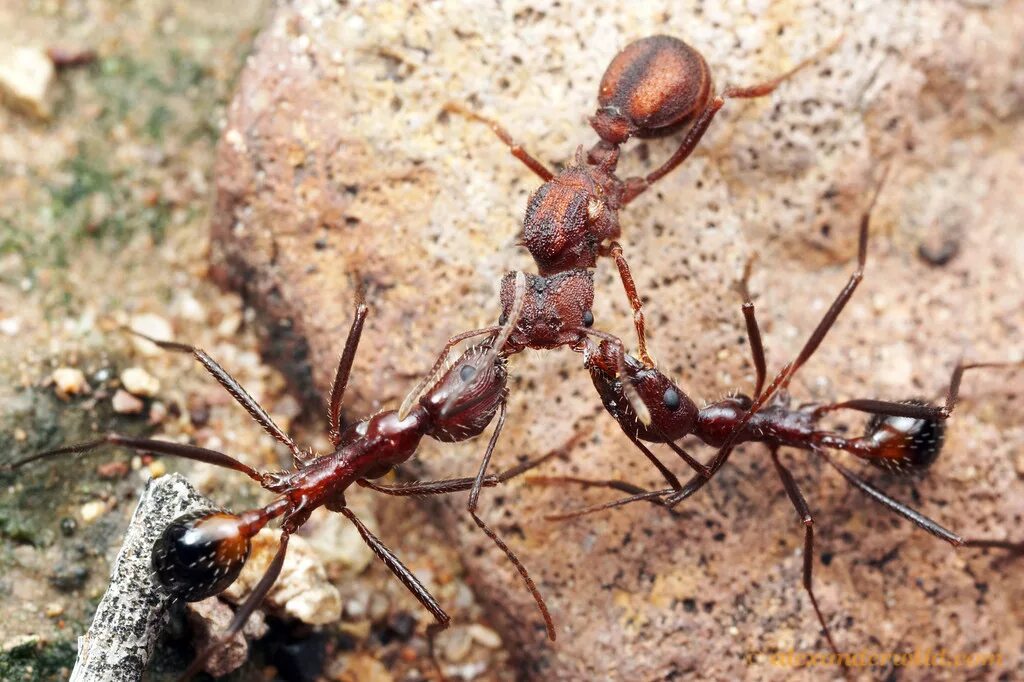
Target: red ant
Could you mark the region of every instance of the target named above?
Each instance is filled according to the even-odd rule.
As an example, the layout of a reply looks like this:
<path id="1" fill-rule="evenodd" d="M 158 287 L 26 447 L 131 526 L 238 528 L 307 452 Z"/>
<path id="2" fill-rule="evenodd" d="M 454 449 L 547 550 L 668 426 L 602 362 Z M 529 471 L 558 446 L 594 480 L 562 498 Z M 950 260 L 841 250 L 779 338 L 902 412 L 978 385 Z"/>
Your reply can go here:
<path id="1" fill-rule="evenodd" d="M 679 39 L 658 34 L 632 42 L 614 57 L 602 77 L 598 93 L 599 108 L 588 121 L 601 139 L 584 155 L 582 146 L 576 149 L 575 163 L 555 174 L 518 144 L 501 124 L 455 103 L 446 104 L 444 110 L 487 124 L 519 160 L 545 182 L 529 198 L 520 242 L 530 251 L 543 277 L 580 268 L 595 268 L 598 256 L 613 257 L 633 311 L 640 359 L 645 367 L 655 366 L 647 348 L 642 304 L 618 239 L 622 235 L 617 212 L 682 163 L 692 153 L 726 99 L 763 97 L 774 91 L 781 83 L 822 55 L 816 55 L 778 77 L 749 87 L 729 87 L 716 95 L 708 65 L 699 52 Z M 660 166 L 644 177 L 619 178 L 615 173 L 621 146 L 632 137 L 653 138 L 674 134 L 684 128 L 688 128 L 677 150 Z M 827 53 L 839 44 L 837 40 L 821 54 Z"/>
<path id="2" fill-rule="evenodd" d="M 212 653 L 238 633 L 280 575 L 290 537 L 319 506 L 342 514 L 353 523 L 363 540 L 436 620 L 428 629 L 431 652 L 434 632 L 448 626 L 451 618 L 417 578 L 386 545 L 371 532 L 346 505 L 345 492 L 353 483 L 395 497 L 436 495 L 495 486 L 539 464 L 552 455 L 523 463 L 499 475 L 388 485 L 372 482 L 411 458 L 424 435 L 443 442 L 463 441 L 480 435 L 497 413 L 498 423 L 483 457 L 489 461 L 504 419 L 507 396 L 505 356 L 499 350 L 518 320 L 524 296 L 524 279 L 519 277 L 508 325 L 496 328 L 496 338 L 470 347 L 443 372 L 430 378 L 429 386 L 401 418 L 395 410 L 384 411 L 341 429 L 340 409 L 368 309 L 359 300 L 328 401 L 329 436 L 335 451 L 325 455 L 302 450 L 228 372 L 204 351 L 191 345 L 146 338 L 163 349 L 192 354 L 207 370 L 267 432 L 291 451 L 295 468 L 277 472 L 261 472 L 225 454 L 201 447 L 109 433 L 95 440 L 38 453 L 3 468 L 13 470 L 42 458 L 83 454 L 107 444 L 208 463 L 245 474 L 278 497 L 265 506 L 236 514 L 222 511 L 188 513 L 175 520 L 162 533 L 152 549 L 155 577 L 174 598 L 195 602 L 220 593 L 237 578 L 248 557 L 251 539 L 272 520 L 280 517 L 282 533 L 278 550 L 262 578 L 240 607 L 218 642 L 199 654 L 184 674 L 185 680 L 199 671 Z M 508 546 L 470 509 L 475 524 L 502 550 L 526 583 L 543 617 L 550 639 L 555 640 L 554 626 L 545 603 L 528 572 Z"/>
<path id="3" fill-rule="evenodd" d="M 918 398 L 896 402 L 861 398 L 832 404 L 791 406 L 787 387 L 798 369 L 812 356 L 862 280 L 866 261 L 870 214 L 881 188 L 881 182 L 860 221 L 858 266 L 794 361 L 786 365 L 763 392 L 766 365 L 761 337 L 747 287 L 750 270 L 749 262 L 739 288 L 744 298 L 743 308 L 756 374 L 754 398 L 739 394 L 698 409 L 691 399 L 664 374 L 627 355 L 623 364 L 621 344 L 587 343 L 584 361 L 606 408 L 630 438 L 673 484 L 669 489 L 650 491 L 619 480 L 594 481 L 572 477 L 532 477 L 531 482 L 546 484 L 578 483 L 589 487 L 606 487 L 632 494 L 616 501 L 548 517 L 555 520 L 572 518 L 638 501 L 647 501 L 671 509 L 700 489 L 725 463 L 735 445 L 745 442 L 766 443 L 775 469 L 805 529 L 803 582 L 831 650 L 839 653 L 812 589 L 814 519 L 794 477 L 778 456 L 779 448 L 790 447 L 809 451 L 822 458 L 846 480 L 869 497 L 955 547 L 991 547 L 1024 554 L 1024 542 L 962 537 L 887 495 L 834 460 L 826 451 L 830 449 L 846 451 L 885 471 L 898 474 L 922 473 L 935 461 L 943 445 L 945 422 L 953 413 L 964 371 L 986 367 L 1023 367 L 1024 362 L 959 363 L 953 371 L 944 404 L 936 406 Z M 640 441 L 663 442 L 690 460 L 674 442 L 690 434 L 719 449 L 713 460 L 682 486 Z M 851 438 L 816 426 L 823 415 L 844 408 L 872 414 L 863 436 Z M 649 425 L 640 420 L 623 394 L 623 387 L 630 383 L 650 413 Z M 624 363 L 627 371 L 624 376 L 619 369 Z"/>

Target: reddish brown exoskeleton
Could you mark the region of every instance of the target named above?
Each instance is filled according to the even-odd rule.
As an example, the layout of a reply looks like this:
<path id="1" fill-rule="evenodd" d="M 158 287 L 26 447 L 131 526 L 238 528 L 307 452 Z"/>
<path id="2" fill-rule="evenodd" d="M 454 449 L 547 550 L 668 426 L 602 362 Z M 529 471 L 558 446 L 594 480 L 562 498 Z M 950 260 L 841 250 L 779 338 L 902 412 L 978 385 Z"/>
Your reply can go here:
<path id="1" fill-rule="evenodd" d="M 591 487 L 606 487 L 631 494 L 625 498 L 548 518 L 567 519 L 643 500 L 671 509 L 696 492 L 725 464 L 735 444 L 760 441 L 768 446 L 774 468 L 805 529 L 803 582 L 831 650 L 839 654 L 812 588 L 814 518 L 793 476 L 779 458 L 778 449 L 788 447 L 809 451 L 822 458 L 848 482 L 879 503 L 954 546 L 1002 549 L 1024 554 L 1024 542 L 960 536 L 891 497 L 833 459 L 827 450 L 843 450 L 887 472 L 902 474 L 922 473 L 935 461 L 943 445 L 946 421 L 954 411 L 963 373 L 971 368 L 1024 367 L 1024 362 L 958 363 L 952 374 L 945 400 L 940 406 L 917 398 L 897 402 L 863 399 L 820 405 L 791 406 L 787 387 L 798 369 L 812 356 L 862 280 L 866 262 L 870 205 L 861 218 L 858 267 L 793 362 L 787 364 L 764 391 L 766 367 L 760 333 L 746 284 L 749 265 L 742 281 L 743 307 L 756 375 L 753 398 L 740 394 L 698 408 L 685 392 L 658 369 L 646 367 L 634 357 L 621 358 L 621 345 L 588 340 L 584 353 L 586 366 L 608 412 L 616 419 L 626 434 L 672 484 L 669 489 L 649 491 L 628 482 L 616 480 L 588 480 L 571 477 L 534 477 L 531 482 L 549 484 L 575 483 Z M 817 426 L 823 415 L 843 408 L 871 413 L 864 435 L 853 437 Z M 699 472 L 683 485 L 641 441 L 665 443 Z M 707 466 L 695 461 L 675 443 L 689 434 L 720 450 Z M 622 390 L 628 384 L 648 410 L 650 422 L 639 419 Z"/>
<path id="2" fill-rule="evenodd" d="M 487 124 L 521 161 L 545 182 L 529 197 L 520 240 L 536 261 L 540 274 L 545 276 L 580 268 L 594 268 L 599 256 L 613 257 L 633 310 L 640 359 L 648 368 L 655 365 L 647 350 L 642 304 L 618 239 L 621 235 L 618 212 L 657 181 L 677 167 L 692 153 L 727 98 L 759 98 L 773 92 L 779 84 L 821 55 L 805 61 L 779 77 L 748 87 L 730 87 L 716 93 L 707 63 L 698 51 L 676 38 L 657 34 L 628 44 L 611 62 L 602 78 L 598 94 L 599 107 L 589 121 L 600 139 L 587 153 L 578 147 L 573 164 L 555 174 L 517 143 L 499 123 L 451 102 L 444 109 Z M 621 145 L 633 137 L 650 138 L 669 135 L 687 129 L 678 149 L 663 164 L 644 177 L 619 178 L 616 174 Z"/>
<path id="3" fill-rule="evenodd" d="M 95 440 L 43 452 L 5 467 L 12 470 L 41 459 L 88 452 L 108 444 L 146 452 L 204 462 L 243 473 L 277 496 L 267 506 L 239 513 L 216 511 L 185 514 L 166 527 L 152 550 L 156 578 L 173 597 L 191 602 L 220 593 L 237 578 L 248 557 L 251 539 L 273 519 L 279 519 L 282 532 L 279 547 L 264 576 L 238 610 L 218 644 L 199 654 L 183 676 L 187 679 L 200 670 L 211 653 L 237 633 L 277 579 L 283 565 L 289 538 L 319 506 L 342 514 L 351 521 L 370 548 L 435 618 L 434 629 L 447 627 L 451 619 L 413 572 L 346 507 L 345 492 L 354 483 L 388 495 L 411 496 L 447 494 L 483 486 L 494 486 L 540 463 L 546 456 L 497 475 L 424 482 L 393 486 L 373 482 L 412 457 L 424 436 L 444 442 L 464 441 L 477 436 L 498 416 L 498 423 L 483 457 L 489 460 L 504 420 L 507 395 L 505 355 L 492 344 L 501 343 L 518 320 L 524 295 L 518 286 L 518 301 L 509 301 L 514 313 L 506 327 L 498 327 L 498 337 L 469 347 L 449 367 L 435 375 L 403 416 L 390 409 L 341 429 L 340 409 L 368 309 L 360 301 L 339 363 L 329 400 L 329 433 L 334 450 L 326 455 L 303 450 L 274 422 L 266 411 L 212 358 L 201 349 L 183 344 L 148 339 L 164 349 L 192 354 L 271 436 L 289 447 L 295 466 L 287 471 L 261 472 L 223 453 L 190 445 L 109 433 Z M 474 522 L 501 549 L 516 568 L 535 599 L 551 640 L 555 638 L 554 626 L 544 601 L 525 568 L 504 542 L 471 510 Z"/>

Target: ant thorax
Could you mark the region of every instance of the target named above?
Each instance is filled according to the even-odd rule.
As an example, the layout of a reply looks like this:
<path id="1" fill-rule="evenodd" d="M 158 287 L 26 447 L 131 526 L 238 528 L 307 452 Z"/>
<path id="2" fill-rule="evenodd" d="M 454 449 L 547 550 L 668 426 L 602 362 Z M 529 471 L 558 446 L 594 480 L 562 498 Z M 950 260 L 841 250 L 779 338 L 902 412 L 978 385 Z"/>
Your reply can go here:
<path id="1" fill-rule="evenodd" d="M 506 355 L 518 352 L 525 348 L 546 349 L 578 344 L 584 335 L 583 330 L 593 325 L 594 320 L 592 310 L 594 291 L 592 270 L 575 269 L 547 277 L 526 273 L 526 287 L 521 316 L 510 335 L 504 349 Z M 500 296 L 503 310 L 500 322 L 504 323 L 512 307 L 514 295 L 515 272 L 508 272 L 502 280 Z"/>

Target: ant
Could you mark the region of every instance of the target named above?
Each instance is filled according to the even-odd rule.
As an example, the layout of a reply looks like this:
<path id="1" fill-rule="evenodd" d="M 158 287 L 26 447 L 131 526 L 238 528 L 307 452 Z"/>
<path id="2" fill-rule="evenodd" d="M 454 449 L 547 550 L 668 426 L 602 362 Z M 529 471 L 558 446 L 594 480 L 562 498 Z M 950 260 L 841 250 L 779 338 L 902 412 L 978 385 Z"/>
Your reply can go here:
<path id="1" fill-rule="evenodd" d="M 619 356 L 621 345 L 590 342 L 585 349 L 585 363 L 606 408 L 638 448 L 655 460 L 640 440 L 666 443 L 675 450 L 682 451 L 674 442 L 690 434 L 719 449 L 713 460 L 683 486 L 674 483 L 670 489 L 650 491 L 620 480 L 598 481 L 565 476 L 531 477 L 530 482 L 542 484 L 581 484 L 588 487 L 606 487 L 631 494 L 627 498 L 547 517 L 556 521 L 572 518 L 642 500 L 672 509 L 706 484 L 725 463 L 735 445 L 746 442 L 765 442 L 776 472 L 805 529 L 803 583 L 829 646 L 838 657 L 838 649 L 812 589 L 814 535 L 814 517 L 794 477 L 777 455 L 781 447 L 804 449 L 823 459 L 847 481 L 869 497 L 955 547 L 996 548 L 1024 555 L 1024 542 L 963 537 L 891 497 L 834 460 L 827 450 L 843 450 L 887 472 L 906 475 L 923 473 L 937 458 L 944 442 L 945 422 L 954 412 L 964 372 L 977 368 L 1024 367 L 1024 362 L 959 362 L 952 373 L 944 402 L 939 406 L 917 398 L 896 402 L 871 399 L 857 399 L 823 405 L 809 404 L 791 407 L 788 385 L 799 368 L 812 356 L 852 296 L 863 277 L 866 262 L 870 216 L 884 182 L 886 171 L 860 220 L 858 266 L 793 362 L 786 364 L 764 391 L 766 368 L 761 337 L 747 284 L 752 263 L 748 262 L 739 286 L 756 376 L 753 398 L 740 394 L 698 408 L 682 389 L 657 369 L 644 367 L 636 358 Z M 851 437 L 817 427 L 822 416 L 842 408 L 871 413 L 863 436 Z M 653 419 L 648 427 L 643 424 L 624 397 L 622 388 L 631 383 Z M 616 374 L 624 363 L 627 369 L 625 381 Z"/>
<path id="2" fill-rule="evenodd" d="M 212 653 L 239 632 L 275 582 L 283 566 L 289 539 L 319 506 L 342 514 L 354 525 L 364 542 L 435 619 L 427 631 L 434 666 L 439 667 L 433 653 L 433 635 L 450 624 L 450 617 L 427 589 L 388 547 L 370 531 L 346 505 L 345 492 L 353 483 L 393 497 L 450 494 L 478 486 L 493 487 L 537 465 L 555 453 L 521 464 L 505 472 L 477 480 L 469 477 L 388 486 L 373 482 L 412 457 L 424 435 L 443 442 L 463 441 L 480 435 L 497 414 L 499 421 L 483 457 L 489 461 L 503 422 L 507 397 L 505 356 L 498 352 L 519 318 L 517 311 L 491 340 L 471 346 L 449 367 L 436 375 L 402 418 L 395 410 L 383 411 L 341 429 L 340 410 L 368 310 L 360 295 L 328 400 L 329 435 L 334 451 L 325 455 L 301 449 L 231 375 L 203 350 L 190 345 L 141 336 L 165 350 L 191 354 L 269 434 L 292 451 L 293 469 L 273 472 L 259 471 L 228 455 L 201 447 L 109 433 L 96 439 L 39 453 L 3 467 L 12 471 L 36 460 L 64 455 L 81 455 L 108 444 L 208 463 L 245 474 L 278 497 L 265 506 L 243 512 L 205 511 L 186 513 L 168 525 L 154 545 L 152 559 L 156 579 L 175 600 L 198 601 L 220 593 L 236 579 L 248 558 L 252 538 L 273 519 L 280 519 L 282 535 L 274 558 L 219 640 L 197 656 L 182 677 L 187 680 L 200 670 Z M 554 625 L 544 601 L 524 565 L 499 536 L 470 509 L 474 522 L 501 550 L 517 570 L 537 603 L 551 640 L 555 639 Z M 524 280 L 520 276 L 511 307 L 516 311 L 523 309 Z"/>
<path id="3" fill-rule="evenodd" d="M 630 43 L 612 59 L 601 80 L 598 92 L 598 110 L 588 121 L 600 139 L 585 155 L 581 146 L 576 149 L 575 163 L 555 174 L 517 143 L 506 129 L 497 122 L 456 103 L 445 103 L 444 110 L 488 125 L 517 158 L 544 182 L 528 199 L 520 242 L 532 254 L 542 276 L 582 268 L 595 269 L 598 257 L 612 257 L 632 308 L 640 361 L 649 369 L 656 364 L 648 352 L 642 303 L 620 244 L 616 241 L 621 235 L 618 212 L 683 162 L 692 153 L 726 100 L 758 98 L 770 94 L 784 81 L 837 46 L 840 40 L 778 77 L 747 87 L 728 87 L 716 94 L 708 64 L 697 50 L 672 36 L 654 35 Z M 686 132 L 677 150 L 660 166 L 643 177 L 620 178 L 615 174 L 622 145 L 632 137 L 653 138 L 674 134 L 686 127 Z"/>

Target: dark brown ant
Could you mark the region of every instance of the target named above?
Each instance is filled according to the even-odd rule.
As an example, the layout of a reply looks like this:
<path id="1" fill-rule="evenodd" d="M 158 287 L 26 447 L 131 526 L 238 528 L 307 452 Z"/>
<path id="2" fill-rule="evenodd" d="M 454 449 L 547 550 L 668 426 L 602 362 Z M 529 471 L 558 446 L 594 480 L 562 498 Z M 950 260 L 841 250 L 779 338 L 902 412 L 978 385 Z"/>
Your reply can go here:
<path id="1" fill-rule="evenodd" d="M 483 457 L 489 461 L 504 419 L 507 397 L 505 356 L 498 351 L 518 320 L 524 294 L 521 277 L 516 301 L 509 301 L 514 314 L 493 340 L 469 347 L 454 363 L 431 379 L 429 386 L 401 418 L 395 410 L 383 411 L 341 430 L 340 409 L 368 309 L 359 301 L 329 398 L 329 436 L 335 451 L 322 455 L 301 449 L 271 418 L 267 412 L 210 356 L 195 346 L 146 338 L 163 349 L 192 354 L 267 432 L 291 450 L 295 468 L 277 472 L 261 472 L 225 454 L 195 446 L 109 433 L 97 439 L 40 453 L 3 467 L 11 471 L 39 459 L 89 452 L 107 444 L 208 463 L 245 474 L 278 497 L 265 506 L 236 514 L 222 511 L 188 513 L 175 520 L 163 532 L 153 548 L 154 575 L 173 597 L 192 602 L 218 594 L 235 580 L 248 558 L 251 539 L 272 520 L 280 518 L 282 533 L 279 547 L 265 574 L 240 607 L 219 641 L 198 655 L 183 676 L 187 679 L 200 670 L 212 652 L 239 632 L 255 608 L 261 603 L 281 571 L 290 537 L 319 506 L 342 514 L 353 523 L 363 540 L 436 620 L 427 631 L 432 645 L 434 631 L 449 626 L 450 617 L 419 580 L 346 506 L 345 492 L 353 483 L 395 497 L 436 495 L 494 486 L 540 463 L 550 455 L 524 463 L 499 475 L 388 485 L 371 482 L 411 458 L 424 435 L 446 443 L 477 437 L 498 414 L 498 423 Z M 551 641 L 555 639 L 554 625 L 544 601 L 524 565 L 498 535 L 471 510 L 473 521 L 504 553 L 522 577 L 542 615 Z"/>
<path id="2" fill-rule="evenodd" d="M 649 368 L 655 365 L 647 349 L 642 303 L 618 239 L 621 234 L 618 211 L 683 162 L 692 153 L 726 99 L 757 98 L 773 92 L 782 82 L 823 55 L 816 55 L 776 78 L 748 87 L 728 87 L 716 95 L 708 65 L 699 52 L 679 39 L 658 34 L 632 42 L 614 57 L 602 77 L 598 93 L 599 108 L 589 121 L 600 139 L 585 155 L 581 146 L 577 149 L 574 163 L 556 174 L 530 154 L 499 123 L 455 103 L 447 103 L 443 109 L 486 124 L 506 144 L 514 155 L 545 182 L 529 197 L 520 241 L 529 251 L 538 265 L 540 274 L 545 276 L 580 268 L 595 268 L 598 256 L 613 258 L 633 310 L 640 361 Z M 687 129 L 678 149 L 662 165 L 644 177 L 619 178 L 615 173 L 622 145 L 632 137 L 656 138 Z M 837 41 L 821 54 L 828 53 L 837 45 Z"/>
<path id="3" fill-rule="evenodd" d="M 805 529 L 803 583 L 831 650 L 839 653 L 812 589 L 814 518 L 792 474 L 777 455 L 780 448 L 789 447 L 810 451 L 821 457 L 846 480 L 869 497 L 955 547 L 990 547 L 1024 554 L 1024 542 L 962 537 L 882 492 L 834 460 L 826 451 L 830 449 L 845 451 L 885 471 L 898 474 L 922 473 L 935 461 L 943 445 L 945 422 L 954 411 L 963 373 L 970 369 L 990 367 L 1024 367 L 1024 362 L 957 363 L 943 405 L 934 405 L 919 398 L 896 402 L 861 398 L 832 404 L 791 406 L 787 388 L 797 370 L 812 356 L 862 280 L 866 260 L 870 214 L 881 188 L 881 182 L 860 222 L 858 266 L 797 357 L 783 369 L 763 392 L 766 368 L 760 333 L 746 284 L 750 271 L 749 262 L 739 289 L 744 297 L 743 309 L 756 373 L 754 399 L 741 394 L 698 408 L 682 389 L 657 369 L 645 367 L 633 357 L 619 358 L 622 345 L 588 342 L 584 360 L 606 407 L 630 438 L 671 482 L 674 477 L 640 441 L 665 442 L 689 462 L 690 458 L 674 442 L 690 434 L 720 449 L 711 463 L 681 487 L 676 480 L 670 489 L 648 491 L 627 482 L 615 480 L 598 481 L 567 477 L 531 477 L 530 482 L 545 484 L 577 483 L 590 487 L 606 487 L 632 494 L 627 498 L 548 517 L 552 519 L 568 519 L 638 501 L 651 502 L 671 509 L 700 489 L 724 465 L 735 444 L 760 441 L 768 446 L 774 468 Z M 853 438 L 817 427 L 822 415 L 843 408 L 871 413 L 864 435 Z M 647 408 L 652 422 L 644 425 L 624 398 L 622 387 L 630 384 Z M 619 368 L 625 363 L 625 375 Z"/>

